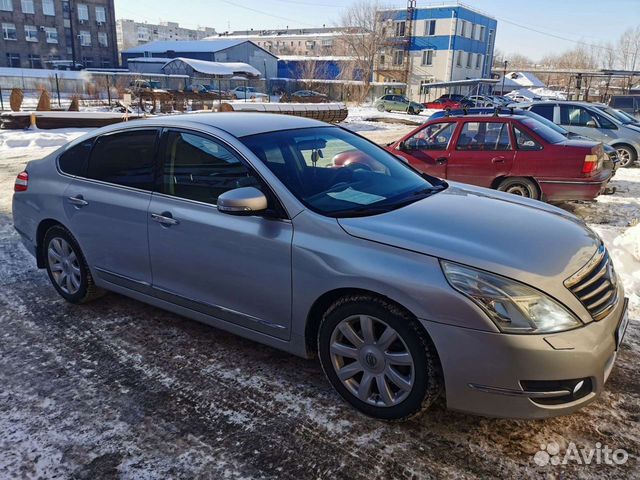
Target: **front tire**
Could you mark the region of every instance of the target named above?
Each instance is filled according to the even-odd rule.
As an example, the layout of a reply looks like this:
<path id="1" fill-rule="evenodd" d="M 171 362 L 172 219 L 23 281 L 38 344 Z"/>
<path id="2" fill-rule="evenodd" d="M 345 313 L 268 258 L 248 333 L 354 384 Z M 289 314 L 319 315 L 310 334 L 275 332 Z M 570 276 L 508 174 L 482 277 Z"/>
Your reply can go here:
<path id="1" fill-rule="evenodd" d="M 399 308 L 379 298 L 367 296 L 353 296 L 340 299 L 331 306 L 324 315 L 318 332 L 318 349 L 321 365 L 330 383 L 347 402 L 366 415 L 385 420 L 403 420 L 423 412 L 436 400 L 441 391 L 439 362 L 433 345 L 420 325 Z"/>
<path id="2" fill-rule="evenodd" d="M 539 200 L 540 198 L 540 193 L 535 183 L 529 179 L 520 177 L 514 177 L 512 178 L 508 178 L 504 180 L 499 184 L 497 189 L 504 192 L 528 198 Z"/>
<path id="3" fill-rule="evenodd" d="M 383 104 L 380 104 L 377 106 L 377 110 L 380 112 L 384 112 L 385 110 L 385 108 Z"/>
<path id="4" fill-rule="evenodd" d="M 66 228 L 58 225 L 52 227 L 46 232 L 43 243 L 45 264 L 47 272 L 51 282 L 58 293 L 68 302 L 76 304 L 86 303 L 102 296 L 105 292 L 95 286 L 92 276 L 83 254 L 76 240 Z"/>

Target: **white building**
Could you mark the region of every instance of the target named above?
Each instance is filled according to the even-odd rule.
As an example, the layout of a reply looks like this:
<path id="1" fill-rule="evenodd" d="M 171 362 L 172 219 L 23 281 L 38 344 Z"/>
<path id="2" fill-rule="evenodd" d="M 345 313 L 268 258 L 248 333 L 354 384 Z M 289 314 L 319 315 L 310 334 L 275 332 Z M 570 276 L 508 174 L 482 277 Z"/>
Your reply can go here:
<path id="1" fill-rule="evenodd" d="M 128 19 L 118 19 L 116 22 L 116 31 L 118 51 L 120 52 L 147 43 L 160 40 L 165 41 L 199 40 L 216 34 L 215 28 L 203 27 L 196 29 L 192 29 L 181 27 L 175 22 L 161 22 L 157 24 L 151 24 L 144 22 L 138 22 Z"/>

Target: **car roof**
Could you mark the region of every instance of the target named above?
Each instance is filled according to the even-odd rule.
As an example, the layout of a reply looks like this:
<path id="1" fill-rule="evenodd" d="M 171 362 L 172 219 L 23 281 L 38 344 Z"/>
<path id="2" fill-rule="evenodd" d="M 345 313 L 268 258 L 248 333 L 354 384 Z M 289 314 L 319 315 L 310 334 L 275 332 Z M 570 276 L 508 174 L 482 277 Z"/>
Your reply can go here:
<path id="1" fill-rule="evenodd" d="M 500 112 L 497 116 L 493 113 L 478 114 L 480 113 L 466 115 L 462 114 L 458 114 L 436 118 L 435 120 L 451 119 L 455 120 L 459 119 L 474 120 L 486 120 L 489 118 L 509 118 L 517 120 L 522 120 L 531 118 L 526 115 L 518 114 L 511 114 L 508 112 Z"/>
<path id="2" fill-rule="evenodd" d="M 281 130 L 318 127 L 328 127 L 327 123 L 312 119 L 288 115 L 256 112 L 220 112 L 218 113 L 195 113 L 161 116 L 115 124 L 98 130 L 92 133 L 101 134 L 147 126 L 152 127 L 167 127 L 200 128 L 204 126 L 216 128 L 224 131 L 235 137 L 241 137 Z"/>

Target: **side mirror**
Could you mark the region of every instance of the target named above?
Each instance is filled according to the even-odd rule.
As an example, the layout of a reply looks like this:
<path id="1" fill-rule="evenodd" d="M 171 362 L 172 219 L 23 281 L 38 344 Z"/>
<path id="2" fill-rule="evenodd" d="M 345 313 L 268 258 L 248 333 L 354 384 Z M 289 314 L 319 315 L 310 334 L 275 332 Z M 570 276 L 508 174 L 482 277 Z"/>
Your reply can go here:
<path id="1" fill-rule="evenodd" d="M 590 128 L 597 128 L 597 123 L 593 119 L 586 122 L 586 126 Z"/>
<path id="2" fill-rule="evenodd" d="M 254 187 L 243 187 L 224 192 L 218 197 L 217 204 L 217 208 L 220 212 L 233 215 L 252 215 L 263 212 L 267 209 L 268 205 L 267 198 L 261 191 Z"/>

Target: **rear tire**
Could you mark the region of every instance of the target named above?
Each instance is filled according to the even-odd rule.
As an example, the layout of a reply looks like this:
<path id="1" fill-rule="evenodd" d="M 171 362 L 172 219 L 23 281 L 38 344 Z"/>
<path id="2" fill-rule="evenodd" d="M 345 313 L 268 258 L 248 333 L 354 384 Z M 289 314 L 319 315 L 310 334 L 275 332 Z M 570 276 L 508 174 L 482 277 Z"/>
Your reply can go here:
<path id="1" fill-rule="evenodd" d="M 413 115 L 415 115 L 415 109 L 414 111 L 413 107 L 409 107 L 408 112 L 408 114 Z"/>
<path id="2" fill-rule="evenodd" d="M 439 362 L 435 348 L 422 327 L 411 317 L 394 305 L 379 298 L 363 295 L 355 295 L 340 299 L 331 306 L 324 315 L 319 328 L 318 339 L 318 349 L 321 365 L 330 383 L 347 402 L 366 415 L 383 420 L 405 420 L 426 410 L 440 396 L 442 385 Z"/>
<path id="3" fill-rule="evenodd" d="M 50 228 L 45 234 L 43 242 L 43 253 L 46 269 L 51 282 L 55 289 L 66 301 L 76 304 L 87 303 L 102 296 L 107 292 L 95 286 L 91 273 L 84 256 L 77 242 L 68 230 L 59 224 Z"/>
<path id="4" fill-rule="evenodd" d="M 620 163 L 620 167 L 629 167 L 634 164 L 637 159 L 637 154 L 634 149 L 628 146 L 624 145 L 617 145 L 615 147 Z"/>
<path id="5" fill-rule="evenodd" d="M 497 189 L 504 192 L 537 200 L 540 200 L 540 193 L 536 184 L 529 179 L 522 177 L 514 177 L 512 178 L 508 178 L 504 180 L 499 184 Z"/>

